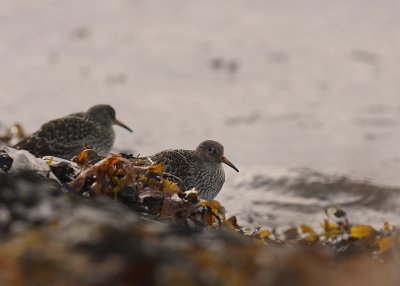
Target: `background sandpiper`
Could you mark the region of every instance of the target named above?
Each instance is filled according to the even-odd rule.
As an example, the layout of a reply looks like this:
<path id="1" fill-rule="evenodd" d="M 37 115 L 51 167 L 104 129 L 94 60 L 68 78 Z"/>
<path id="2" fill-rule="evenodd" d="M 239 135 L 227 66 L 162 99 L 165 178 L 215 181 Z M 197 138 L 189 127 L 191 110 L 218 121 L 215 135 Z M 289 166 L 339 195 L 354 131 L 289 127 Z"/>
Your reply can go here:
<path id="1" fill-rule="evenodd" d="M 132 132 L 132 130 L 116 118 L 114 108 L 109 105 L 95 105 L 85 112 L 75 113 L 58 119 L 52 120 L 42 125 L 40 129 L 31 135 L 17 143 L 14 147 L 18 149 L 23 149 L 28 151 L 37 156 L 43 156 L 47 155 L 54 156 L 66 159 L 70 159 L 81 151 L 82 151 L 85 145 L 89 148 L 94 149 L 98 154 L 103 155 L 107 154 L 111 149 L 113 145 L 115 137 L 115 133 L 112 126 L 116 124 Z"/>

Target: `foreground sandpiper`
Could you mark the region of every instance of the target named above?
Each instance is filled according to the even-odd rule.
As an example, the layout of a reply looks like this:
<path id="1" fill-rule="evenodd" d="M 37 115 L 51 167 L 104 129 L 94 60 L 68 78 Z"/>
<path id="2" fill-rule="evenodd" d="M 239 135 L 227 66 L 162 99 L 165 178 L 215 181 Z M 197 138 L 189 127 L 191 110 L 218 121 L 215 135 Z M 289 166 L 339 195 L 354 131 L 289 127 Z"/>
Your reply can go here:
<path id="1" fill-rule="evenodd" d="M 200 198 L 210 201 L 216 197 L 220 191 L 225 181 L 225 174 L 222 163 L 224 163 L 228 165 L 238 172 L 240 171 L 224 156 L 224 147 L 218 142 L 210 140 L 207 140 L 200 143 L 198 147 L 194 150 L 167 150 L 148 157 L 140 158 L 141 160 L 145 160 L 149 163 L 153 164 L 162 163 L 164 167 L 164 172 L 177 177 L 181 180 L 184 186 L 180 186 L 188 190 L 194 188 L 198 191 Z"/>
<path id="2" fill-rule="evenodd" d="M 115 117 L 115 110 L 109 105 L 95 105 L 85 112 L 75 113 L 58 119 L 52 120 L 42 125 L 40 129 L 28 137 L 17 143 L 14 147 L 18 149 L 23 149 L 28 151 L 37 156 L 43 156 L 47 155 L 54 156 L 66 159 L 70 159 L 81 151 L 82 151 L 85 145 L 94 149 L 99 155 L 106 155 L 111 149 L 114 143 L 115 133 L 112 126 L 116 124 L 132 132 L 132 130 Z"/>

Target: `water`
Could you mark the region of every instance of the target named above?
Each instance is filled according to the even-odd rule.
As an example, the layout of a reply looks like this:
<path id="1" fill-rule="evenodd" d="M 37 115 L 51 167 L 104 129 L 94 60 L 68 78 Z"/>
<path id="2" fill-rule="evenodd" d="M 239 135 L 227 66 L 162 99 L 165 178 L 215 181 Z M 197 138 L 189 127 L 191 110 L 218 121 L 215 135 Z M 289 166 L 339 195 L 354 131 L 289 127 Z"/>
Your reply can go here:
<path id="1" fill-rule="evenodd" d="M 115 150 L 126 150 L 146 155 L 170 148 L 193 148 L 204 139 L 216 139 L 225 145 L 227 157 L 242 171 L 238 174 L 227 167 L 227 182 L 219 198 L 231 214 L 238 214 L 242 224 L 284 226 L 305 222 L 316 223 L 323 218 L 323 208 L 331 204 L 345 205 L 351 219 L 378 224 L 385 220 L 397 223 L 396 191 L 387 191 L 379 186 L 400 186 L 399 116 L 400 28 L 398 14 L 400 3 L 389 0 L 379 1 L 266 1 L 166 1 L 129 0 L 107 1 L 68 1 L 38 0 L 33 3 L 18 0 L 1 3 L 0 16 L 0 75 L 1 121 L 7 125 L 19 120 L 30 133 L 47 120 L 73 112 L 84 110 L 96 103 L 110 103 L 116 108 L 118 117 L 136 132 L 132 135 L 117 127 Z M 328 190 L 313 189 L 307 182 L 289 188 L 286 181 L 308 179 L 310 173 L 298 171 L 302 166 L 320 172 L 321 186 L 330 186 L 330 177 L 346 175 L 356 185 L 366 180 L 377 186 L 373 191 L 352 191 L 352 182 L 345 186 L 335 185 Z"/>
<path id="2" fill-rule="evenodd" d="M 338 207 L 345 211 L 350 222 L 356 224 L 371 224 L 380 229 L 386 221 L 396 225 L 400 222 L 398 215 L 400 209 L 399 198 L 400 188 L 378 186 L 367 181 L 358 181 L 344 176 L 324 174 L 308 168 L 294 168 L 292 169 L 269 169 L 248 171 L 229 183 L 230 190 L 222 193 L 220 197 L 231 215 L 237 215 L 240 221 L 246 222 L 250 227 L 267 226 L 273 228 L 280 228 L 297 226 L 301 223 L 306 223 L 318 228 L 327 216 L 326 212 Z"/>

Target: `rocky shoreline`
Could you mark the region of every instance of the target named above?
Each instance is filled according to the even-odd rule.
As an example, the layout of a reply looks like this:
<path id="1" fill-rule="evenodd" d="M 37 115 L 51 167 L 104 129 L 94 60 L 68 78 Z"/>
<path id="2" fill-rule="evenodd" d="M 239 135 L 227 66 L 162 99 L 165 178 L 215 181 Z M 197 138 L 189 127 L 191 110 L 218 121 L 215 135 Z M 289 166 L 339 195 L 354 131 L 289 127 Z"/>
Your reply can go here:
<path id="1" fill-rule="evenodd" d="M 1 152 L 0 197 L 0 283 L 6 285 L 256 285 L 358 285 L 365 282 L 371 285 L 396 285 L 399 278 L 398 268 L 400 250 L 399 230 L 387 223 L 379 231 L 367 225 L 352 225 L 343 210 L 335 209 L 327 214 L 327 218 L 322 224 L 322 232 L 317 232 L 306 224 L 291 229 L 279 230 L 259 228 L 249 229 L 238 225 L 235 217 L 226 218 L 224 207 L 217 201 L 200 201 L 195 191 L 184 192 L 164 174 L 160 166 L 141 167 L 132 164 L 127 154 L 118 154 L 103 158 L 86 149 L 71 162 L 54 158 L 38 159 L 24 151 L 14 151 L 8 148 Z"/>

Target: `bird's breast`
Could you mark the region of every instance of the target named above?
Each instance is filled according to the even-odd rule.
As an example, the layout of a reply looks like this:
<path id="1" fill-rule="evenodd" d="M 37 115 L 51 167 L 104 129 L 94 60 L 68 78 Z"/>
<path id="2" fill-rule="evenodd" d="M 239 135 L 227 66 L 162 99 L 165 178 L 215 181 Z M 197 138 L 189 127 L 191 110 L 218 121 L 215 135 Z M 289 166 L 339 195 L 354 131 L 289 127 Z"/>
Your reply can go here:
<path id="1" fill-rule="evenodd" d="M 91 148 L 95 149 L 98 154 L 102 155 L 107 155 L 110 151 L 114 143 L 115 137 L 115 133 L 112 127 L 108 128 L 102 127 L 98 127 L 96 131 L 97 132 L 93 132 L 93 136 L 89 137 L 86 144 L 88 144 Z"/>
<path id="2" fill-rule="evenodd" d="M 225 181 L 225 175 L 224 170 L 221 164 L 202 164 L 198 169 L 196 176 L 196 182 L 195 187 L 199 193 L 200 197 L 207 200 L 211 200 L 215 198 L 221 189 Z"/>

